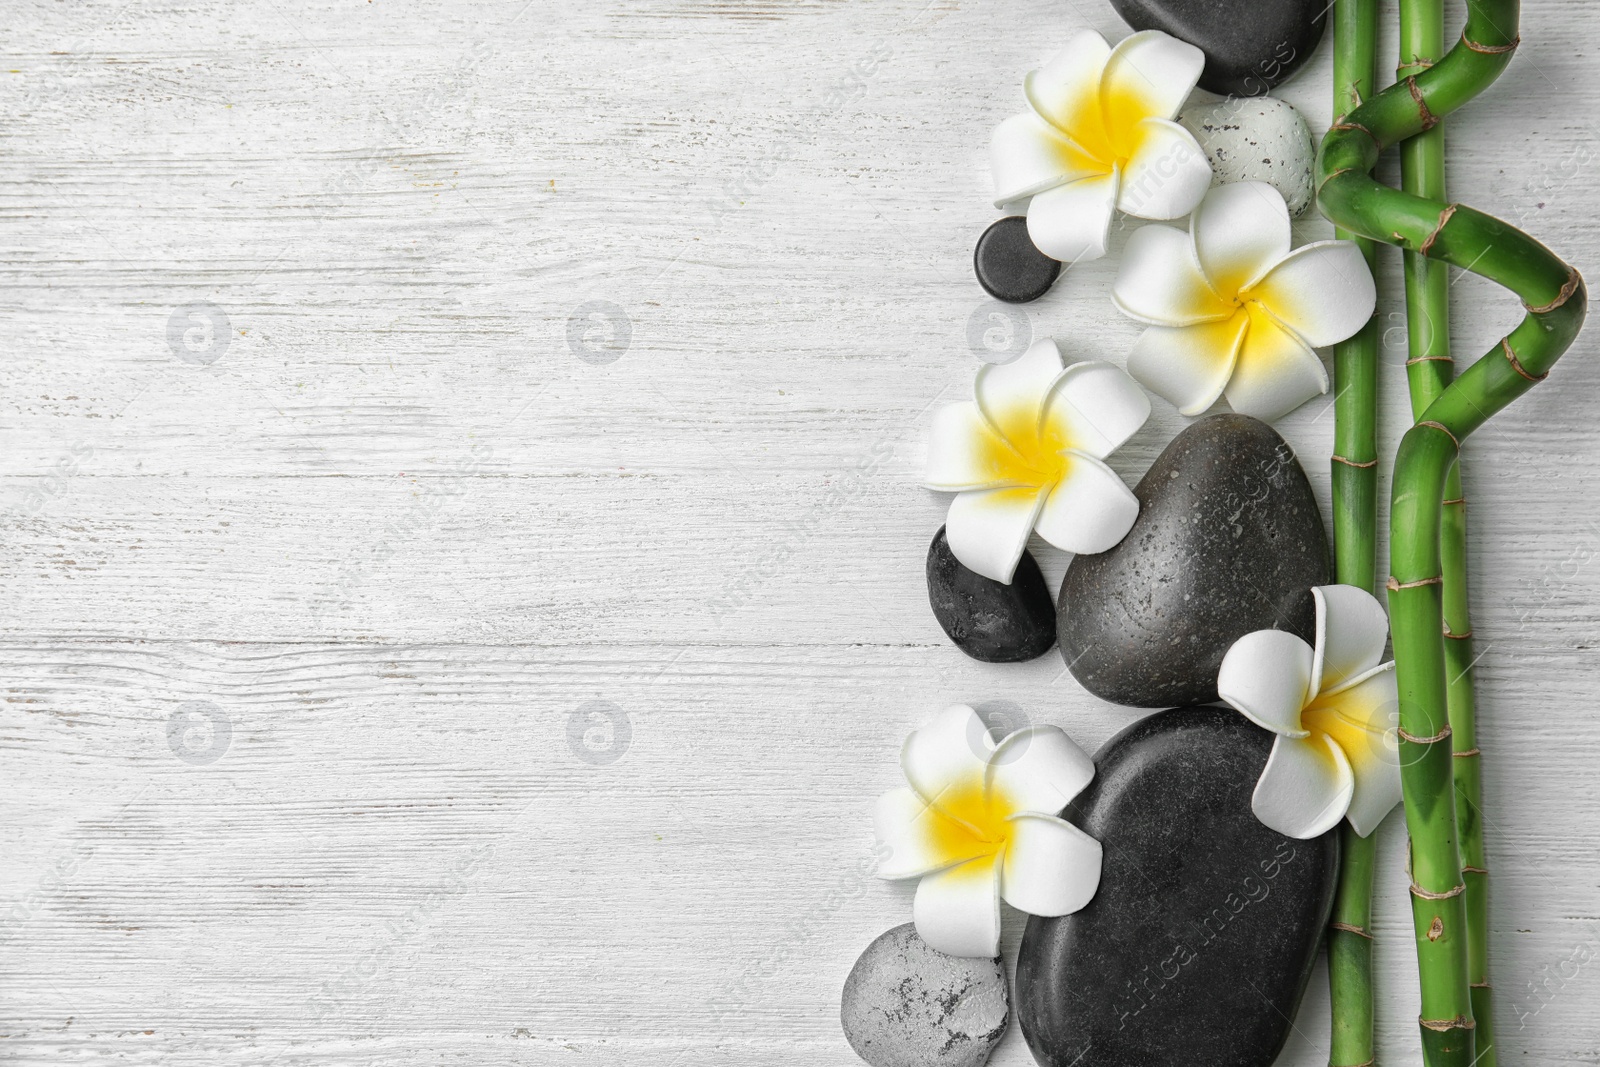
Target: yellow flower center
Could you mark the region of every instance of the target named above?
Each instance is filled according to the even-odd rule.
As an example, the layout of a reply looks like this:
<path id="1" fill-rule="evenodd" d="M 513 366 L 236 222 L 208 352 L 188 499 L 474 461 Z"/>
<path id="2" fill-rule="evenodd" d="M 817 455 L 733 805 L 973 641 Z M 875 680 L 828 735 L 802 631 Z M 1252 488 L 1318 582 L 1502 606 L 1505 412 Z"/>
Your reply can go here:
<path id="1" fill-rule="evenodd" d="M 981 775 L 977 774 L 954 784 L 937 797 L 934 807 L 947 818 L 933 820 L 934 845 L 939 854 L 949 856 L 993 855 L 1007 844 L 1012 834 L 1012 825 L 1006 818 L 1015 812 L 1014 806 L 995 789 L 986 799 Z"/>
<path id="2" fill-rule="evenodd" d="M 1040 488 L 1055 485 L 1066 474 L 1070 461 L 1065 450 L 1077 447 L 1052 420 L 1041 420 L 1036 404 L 1018 404 L 988 414 L 998 434 L 987 437 L 981 444 L 983 461 L 999 483 Z"/>

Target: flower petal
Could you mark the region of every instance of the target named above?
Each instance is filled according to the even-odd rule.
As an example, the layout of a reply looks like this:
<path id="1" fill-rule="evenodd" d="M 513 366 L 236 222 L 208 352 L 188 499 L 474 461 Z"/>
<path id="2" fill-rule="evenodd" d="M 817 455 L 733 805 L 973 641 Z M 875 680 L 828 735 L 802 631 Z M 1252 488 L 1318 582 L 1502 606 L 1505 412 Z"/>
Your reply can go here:
<path id="1" fill-rule="evenodd" d="M 1251 302 L 1247 307 L 1250 325 L 1240 346 L 1233 372 L 1224 391 L 1234 411 L 1271 422 L 1328 390 L 1328 377 L 1321 359 L 1297 337 L 1274 321 L 1259 303 Z"/>
<path id="2" fill-rule="evenodd" d="M 995 206 L 999 207 L 1077 179 L 1107 172 L 1110 167 L 1093 159 L 1084 149 L 1036 114 L 1028 113 L 1007 118 L 997 128 L 991 140 L 990 159 Z"/>
<path id="3" fill-rule="evenodd" d="M 1240 311 L 1229 319 L 1181 327 L 1150 326 L 1137 339 L 1128 357 L 1128 372 L 1147 389 L 1169 401 L 1185 416 L 1197 415 L 1213 405 L 1223 392 L 1234 371 L 1238 350 L 1247 329 L 1249 317 Z"/>
<path id="4" fill-rule="evenodd" d="M 999 906 L 1000 856 L 975 860 L 940 872 L 924 876 L 919 883 L 913 902 L 913 918 L 919 936 L 931 947 L 948 955 L 994 959 L 999 953 L 1000 917 Z"/>
<path id="5" fill-rule="evenodd" d="M 916 877 L 996 852 L 996 843 L 980 840 L 966 825 L 946 816 L 925 801 L 912 789 L 900 788 L 881 795 L 874 805 L 874 830 L 879 843 L 886 853 L 877 871 L 878 877 L 888 879 Z"/>
<path id="6" fill-rule="evenodd" d="M 1340 584 L 1312 588 L 1316 617 L 1316 634 L 1311 696 L 1337 688 L 1346 681 L 1371 670 L 1379 664 L 1389 635 L 1389 623 L 1382 605 L 1372 594 L 1361 588 Z"/>
<path id="7" fill-rule="evenodd" d="M 1126 536 L 1138 516 L 1140 506 L 1137 498 L 1117 474 L 1099 460 L 1083 452 L 1069 451 L 1061 479 L 1050 492 L 1035 520 L 1035 528 L 1046 541 L 1066 551 L 1083 554 L 1099 553 L 1114 547 Z"/>
<path id="8" fill-rule="evenodd" d="M 1259 182 L 1238 182 L 1212 188 L 1192 215 L 1190 228 L 1198 261 L 1217 293 L 1227 300 L 1256 282 L 1289 253 L 1291 242 L 1290 221 L 1284 199 L 1272 186 Z"/>
<path id="9" fill-rule="evenodd" d="M 1297 839 L 1313 839 L 1335 826 L 1349 808 L 1354 788 L 1353 773 L 1344 753 L 1323 734 L 1309 738 L 1278 737 L 1252 796 L 1252 809 L 1260 821 L 1271 829 Z"/>
<path id="10" fill-rule="evenodd" d="M 1204 198 L 1212 180 L 1212 169 L 1208 158 L 1190 131 L 1174 122 L 1160 118 L 1148 118 L 1137 125 L 1137 145 L 1127 160 L 1118 197 L 1117 208 L 1130 215 L 1150 219 L 1173 219 L 1189 214 Z"/>
<path id="11" fill-rule="evenodd" d="M 942 406 L 935 412 L 929 432 L 923 484 L 928 488 L 940 491 L 958 491 L 977 488 L 991 488 L 1029 483 L 1018 474 L 1016 453 L 984 416 L 975 402 L 965 401 Z"/>
<path id="12" fill-rule="evenodd" d="M 1301 721 L 1301 712 L 1307 702 L 1312 680 L 1313 650 L 1302 638 L 1283 630 L 1259 630 L 1245 635 L 1234 642 L 1225 654 L 1219 669 L 1217 686 L 1219 697 L 1258 725 L 1280 735 L 1304 738 L 1308 733 Z"/>
<path id="13" fill-rule="evenodd" d="M 1095 771 L 1092 759 L 1058 727 L 1045 725 L 1025 728 L 1010 734 L 999 743 L 989 759 L 985 787 L 992 808 L 1012 812 L 1032 811 L 1054 815 L 1058 813 L 1092 781 Z"/>
<path id="14" fill-rule="evenodd" d="M 966 705 L 951 705 L 908 736 L 901 750 L 901 769 L 908 783 L 925 802 L 938 805 L 956 795 L 975 791 L 982 801 L 982 787 L 990 756 L 995 747 L 987 727 L 974 709 Z M 953 805 L 945 805 L 940 808 L 948 815 Z M 963 795 L 960 804 L 968 802 Z"/>
<path id="15" fill-rule="evenodd" d="M 1146 117 L 1174 118 L 1196 85 L 1204 66 L 1205 56 L 1200 49 L 1158 30 L 1146 30 L 1130 35 L 1112 49 L 1101 78 L 1101 98 L 1107 129 L 1115 136 L 1117 130 L 1130 128 Z"/>
<path id="16" fill-rule="evenodd" d="M 1011 837 L 1003 856 L 1001 891 L 1008 904 L 1029 914 L 1043 916 L 1059 916 L 1076 912 L 1088 904 L 1097 891 L 1102 869 L 1102 848 L 1100 843 L 1070 823 L 1052 816 L 1025 812 L 1010 819 Z"/>
<path id="17" fill-rule="evenodd" d="M 946 521 L 947 540 L 953 555 L 968 569 L 999 582 L 1009 585 L 1044 501 L 1044 492 L 1035 486 L 967 491 L 960 494 L 951 502 Z"/>
<path id="18" fill-rule="evenodd" d="M 1041 68 L 1029 74 L 1025 80 L 1025 92 L 1033 111 L 1088 149 L 1105 145 L 1106 137 L 1099 97 L 1101 77 L 1112 50 L 1099 33 L 1090 30 L 1081 32 L 1068 41 L 1065 47 Z"/>
<path id="19" fill-rule="evenodd" d="M 984 364 L 976 371 L 974 391 L 978 406 L 996 429 L 1016 446 L 1027 447 L 1033 443 L 1046 397 L 1063 370 L 1064 360 L 1056 341 L 1047 337 L 1035 341 L 1017 358 L 1006 364 Z"/>
<path id="20" fill-rule="evenodd" d="M 1302 246 L 1273 267 L 1246 294 L 1248 298 L 1261 301 L 1276 318 L 1312 347 L 1330 346 L 1353 335 L 1370 319 L 1376 304 L 1375 284 L 1366 262 L 1353 241 L 1331 240 Z"/>
<path id="21" fill-rule="evenodd" d="M 1033 196 L 1027 213 L 1029 235 L 1035 246 L 1047 256 L 1067 263 L 1100 258 L 1105 254 L 1108 233 L 1114 210 L 1119 182 L 1119 172 L 1115 168 L 1108 174 L 1078 179 Z"/>
<path id="22" fill-rule="evenodd" d="M 1117 276 L 1112 287 L 1112 299 L 1117 308 L 1133 319 L 1153 325 L 1184 326 L 1230 318 L 1238 309 L 1221 301 L 1212 290 L 1195 256 L 1189 233 L 1169 226 L 1147 225 L 1134 230 L 1126 243 Z"/>
<path id="23" fill-rule="evenodd" d="M 1327 736 L 1341 749 L 1353 771 L 1355 787 L 1347 816 L 1359 836 L 1368 836 L 1402 797 L 1397 735 L 1398 696 L 1393 662 L 1378 666 L 1318 698 L 1302 715 L 1307 726 Z"/>
<path id="24" fill-rule="evenodd" d="M 1103 361 L 1084 361 L 1072 365 L 1057 377 L 1045 403 L 1041 436 L 1045 440 L 1101 458 L 1111 454 L 1144 425 L 1151 412 L 1149 397 L 1125 371 Z"/>

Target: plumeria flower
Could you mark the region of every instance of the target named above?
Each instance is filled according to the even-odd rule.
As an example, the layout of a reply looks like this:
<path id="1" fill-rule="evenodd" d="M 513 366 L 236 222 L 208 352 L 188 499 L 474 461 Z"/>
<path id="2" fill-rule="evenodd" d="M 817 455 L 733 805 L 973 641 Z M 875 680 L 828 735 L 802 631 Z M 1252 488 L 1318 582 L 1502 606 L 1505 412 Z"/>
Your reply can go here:
<path id="1" fill-rule="evenodd" d="M 1217 686 L 1221 698 L 1259 725 L 1278 735 L 1253 795 L 1252 807 L 1259 820 L 1276 831 L 1301 840 L 1317 837 L 1347 816 L 1358 835 L 1368 836 L 1402 796 L 1397 744 L 1390 725 L 1399 707 L 1393 662 L 1380 663 L 1389 629 L 1382 605 L 1366 591 L 1346 584 L 1315 587 L 1316 639 L 1314 648 L 1294 634 L 1276 630 L 1255 631 L 1237 640 L 1224 655 Z"/>
<path id="2" fill-rule="evenodd" d="M 953 554 L 968 569 L 1009 585 L 1032 529 L 1058 548 L 1079 553 L 1101 553 L 1126 536 L 1138 514 L 1139 502 L 1118 475 L 1101 462 L 1143 425 L 1150 413 L 1150 399 L 1126 373 L 1111 364 L 1089 360 L 1064 368 L 1062 354 L 1054 339 L 1042 339 L 1009 364 L 980 366 L 975 379 L 975 400 L 946 405 L 935 414 L 931 428 L 924 485 L 933 490 L 958 492 L 947 513 L 947 538 Z"/>
<path id="3" fill-rule="evenodd" d="M 1129 355 L 1128 371 L 1147 388 L 1173 403 L 1185 415 L 1200 414 L 1224 394 L 1235 411 L 1271 421 L 1328 389 L 1328 376 L 1314 348 L 1337 343 L 1355 334 L 1373 314 L 1376 295 L 1371 273 L 1354 242 L 1333 240 L 1309 244 L 1291 252 L 1290 218 L 1281 195 L 1267 183 L 1241 182 L 1213 188 L 1193 214 L 1188 233 L 1170 226 L 1144 226 L 1130 236 L 1112 292 L 1115 305 L 1131 318 L 1149 324 Z"/>
<path id="4" fill-rule="evenodd" d="M 1096 31 L 1081 32 L 1042 68 L 1027 75 L 1024 89 L 1031 111 L 1002 122 L 991 141 L 991 166 L 996 207 L 1031 197 L 1026 221 L 1032 242 L 1047 255 L 1066 262 L 1103 257 L 1114 210 L 1149 219 L 1173 219 L 1189 213 L 1202 198 L 1213 177 L 1208 159 L 1190 132 L 1172 120 L 1194 88 L 1205 62 L 1201 50 L 1157 30 L 1133 33 L 1112 49 Z"/>
<path id="5" fill-rule="evenodd" d="M 1036 726 L 1015 731 L 996 744 L 973 708 L 959 704 L 947 709 L 909 736 L 901 752 L 902 771 L 910 785 L 881 795 L 873 812 L 876 835 L 886 854 L 877 874 L 886 879 L 919 878 L 912 913 L 919 936 L 936 950 L 956 956 L 993 958 L 999 954 L 1000 900 L 1033 915 L 1056 916 L 1078 911 L 1092 899 L 1099 885 L 1103 857 L 1099 842 L 1056 815 L 1093 779 L 1095 767 L 1090 758 L 1056 726 Z"/>

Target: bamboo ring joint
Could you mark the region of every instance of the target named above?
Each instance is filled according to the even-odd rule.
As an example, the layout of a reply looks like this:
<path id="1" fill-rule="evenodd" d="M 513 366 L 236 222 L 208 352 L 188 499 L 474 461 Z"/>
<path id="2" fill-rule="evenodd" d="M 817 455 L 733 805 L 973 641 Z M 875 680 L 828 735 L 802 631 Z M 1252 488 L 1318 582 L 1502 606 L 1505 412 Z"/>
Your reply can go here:
<path id="1" fill-rule="evenodd" d="M 1412 743 L 1427 744 L 1436 743 L 1450 737 L 1452 733 L 1451 727 L 1446 723 L 1439 733 L 1431 736 L 1421 737 L 1411 734 L 1402 727 L 1397 728 L 1398 735 L 1403 739 Z"/>
<path id="2" fill-rule="evenodd" d="M 1410 887 L 1411 894 L 1421 899 L 1434 900 L 1440 900 L 1449 899 L 1462 894 L 1465 890 L 1464 882 L 1455 886 L 1449 890 L 1437 893 L 1425 890 L 1413 882 Z"/>
<path id="3" fill-rule="evenodd" d="M 1511 367 L 1523 378 L 1535 383 L 1543 381 L 1549 375 L 1548 371 L 1537 376 L 1529 373 L 1521 364 L 1509 344 L 1509 340 L 1502 338 L 1501 345 L 1504 354 Z"/>

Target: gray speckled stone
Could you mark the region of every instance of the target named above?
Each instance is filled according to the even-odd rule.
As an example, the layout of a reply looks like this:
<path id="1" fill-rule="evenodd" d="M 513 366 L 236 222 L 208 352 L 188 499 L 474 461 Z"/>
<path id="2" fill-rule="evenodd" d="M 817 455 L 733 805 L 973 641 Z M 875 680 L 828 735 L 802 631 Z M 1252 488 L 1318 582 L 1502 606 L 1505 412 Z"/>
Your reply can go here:
<path id="1" fill-rule="evenodd" d="M 1211 162 L 1214 185 L 1245 181 L 1262 181 L 1275 187 L 1285 198 L 1291 218 L 1300 216 L 1312 202 L 1315 151 L 1308 126 L 1299 112 L 1286 102 L 1271 97 L 1237 97 L 1210 104 L 1196 104 L 1182 110 L 1177 120 L 1194 134 Z"/>
<path id="2" fill-rule="evenodd" d="M 873 1067 L 979 1067 L 986 1062 L 1009 1022 L 1009 991 L 1001 961 L 948 956 L 927 946 L 909 923 L 888 930 L 872 942 L 857 961 L 844 985 L 840 1017 L 845 1035 L 856 1052 Z"/>
<path id="3" fill-rule="evenodd" d="M 1098 892 L 1084 910 L 1058 918 L 1030 917 L 1017 958 L 1018 1022 L 1041 1067 L 1151 1067 L 1175 1063 L 1200 1067 L 1268 1067 L 1282 1050 L 1312 970 L 1333 902 L 1339 858 L 1338 829 L 1308 841 L 1293 840 L 1262 825 L 1251 812 L 1251 796 L 1273 742 L 1272 736 L 1229 708 L 1183 708 L 1145 717 L 1111 740 L 1096 757 L 1096 778 L 1065 816 L 1104 844 L 1104 867 Z"/>
<path id="4" fill-rule="evenodd" d="M 1106 553 L 1076 556 L 1065 574 L 1058 602 L 1057 642 L 1072 673 L 1087 690 L 1109 702 L 1135 707 L 1165 707 L 1216 701 L 1216 676 L 1224 653 L 1239 636 L 1257 630 L 1277 627 L 1314 641 L 1314 609 L 1310 588 L 1332 581 L 1327 538 L 1311 487 L 1292 450 L 1269 425 L 1248 416 L 1221 413 L 1193 423 L 1168 445 L 1135 489 L 1142 511 L 1126 538 Z"/>

